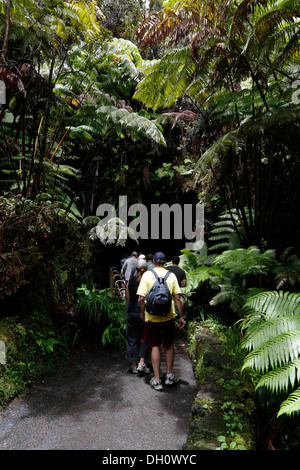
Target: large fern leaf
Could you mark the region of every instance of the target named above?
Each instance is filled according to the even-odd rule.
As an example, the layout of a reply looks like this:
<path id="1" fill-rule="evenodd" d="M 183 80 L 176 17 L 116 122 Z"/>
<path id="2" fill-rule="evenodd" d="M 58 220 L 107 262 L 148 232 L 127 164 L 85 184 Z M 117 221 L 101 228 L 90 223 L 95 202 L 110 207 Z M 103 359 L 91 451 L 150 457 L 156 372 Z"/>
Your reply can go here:
<path id="1" fill-rule="evenodd" d="M 143 78 L 138 85 L 133 98 L 143 103 L 147 108 L 151 108 L 155 111 L 159 109 L 163 109 L 170 106 L 183 94 L 192 75 L 194 73 L 196 64 L 191 57 L 189 47 L 170 51 L 161 59 L 153 62 L 145 69 Z"/>
<path id="2" fill-rule="evenodd" d="M 245 359 L 242 370 L 250 368 L 259 372 L 262 376 L 256 388 L 265 387 L 275 393 L 283 391 L 287 392 L 292 388 L 298 385 L 300 377 L 300 293 L 276 292 L 264 292 L 249 298 L 245 305 L 246 316 L 242 322 L 242 329 L 245 333 L 241 346 L 251 351 Z M 291 393 L 287 400 L 282 403 L 278 415 L 285 414 L 289 415 L 300 411 L 299 389 Z"/>
<path id="3" fill-rule="evenodd" d="M 246 358 L 243 365 L 243 370 L 249 367 L 264 373 L 270 369 L 268 368 L 275 368 L 290 361 L 298 357 L 300 353 L 300 330 L 296 331 L 291 331 L 279 334 L 275 337 L 270 339 L 254 349 Z"/>
<path id="4" fill-rule="evenodd" d="M 300 315 L 300 293 L 294 293 L 279 291 L 267 291 L 251 297 L 247 300 L 245 304 L 244 309 L 246 313 L 250 314 L 250 320 L 254 313 L 256 313 L 260 315 L 261 320 L 265 320 L 283 315 Z"/>
<path id="5" fill-rule="evenodd" d="M 205 282 L 209 282 L 214 287 L 214 280 L 216 276 L 221 274 L 219 270 L 209 266 L 200 266 L 193 270 L 188 273 L 187 279 L 187 283 L 186 288 L 182 291 L 190 293 L 194 292 L 199 286 Z"/>
<path id="6" fill-rule="evenodd" d="M 209 251 L 217 251 L 221 249 L 222 252 L 226 249 L 234 249 L 240 247 L 240 243 L 238 239 L 237 231 L 240 224 L 239 220 L 239 216 L 236 210 L 230 210 L 232 211 L 227 211 L 219 216 L 219 220 L 214 224 L 214 228 L 210 231 L 209 238 L 209 242 L 214 242 L 214 244 L 208 247 Z"/>
<path id="7" fill-rule="evenodd" d="M 259 381 L 256 388 L 265 387 L 274 392 L 288 391 L 289 387 L 294 385 L 299 382 L 300 376 L 300 359 L 296 359 L 296 360 L 289 362 L 281 367 L 273 369 L 273 370 L 265 374 Z"/>
<path id="8" fill-rule="evenodd" d="M 300 330 L 300 315 L 292 316 L 285 316 L 283 315 L 276 318 L 266 321 L 261 321 L 261 319 L 257 322 L 255 328 L 253 322 L 251 329 L 246 334 L 243 341 L 243 347 L 249 350 L 255 349 L 263 344 L 267 341 L 276 336 L 280 335 L 281 333 L 293 331 Z"/>
<path id="9" fill-rule="evenodd" d="M 226 270 L 231 271 L 243 276 L 253 274 L 265 274 L 269 268 L 275 261 L 275 251 L 270 249 L 262 253 L 257 246 L 252 246 L 247 249 L 242 248 L 238 248 L 234 250 L 228 250 L 217 256 L 214 263 L 216 267 L 226 267 Z"/>
<path id="10" fill-rule="evenodd" d="M 91 140 L 96 136 L 104 136 L 109 132 L 117 135 L 122 139 L 126 134 L 136 138 L 140 138 L 144 137 L 154 141 L 159 144 L 166 145 L 164 137 L 160 129 L 160 126 L 135 112 L 131 112 L 123 108 L 120 109 L 113 106 L 102 106 L 98 107 L 94 104 L 90 104 L 78 112 L 77 119 L 80 121 L 87 121 L 87 124 L 82 124 L 75 127 L 74 126 L 70 127 L 70 136 L 78 136 L 81 132 L 83 137 Z"/>
<path id="11" fill-rule="evenodd" d="M 116 244 L 116 246 L 125 246 L 126 242 L 129 237 L 134 240 L 138 243 L 138 241 L 134 230 L 130 227 L 125 225 L 121 219 L 117 217 L 113 217 L 104 224 L 100 219 L 95 226 L 90 229 L 89 234 L 91 240 L 99 239 L 101 243 L 105 245 Z M 83 220 L 88 223 L 92 223 L 92 219 L 93 218 L 89 217 Z M 97 221 L 98 217 L 94 219 Z"/>
<path id="12" fill-rule="evenodd" d="M 300 388 L 299 388 L 292 393 L 291 393 L 287 399 L 283 402 L 277 415 L 278 417 L 284 414 L 290 416 L 295 413 L 299 413 L 300 407 Z"/>

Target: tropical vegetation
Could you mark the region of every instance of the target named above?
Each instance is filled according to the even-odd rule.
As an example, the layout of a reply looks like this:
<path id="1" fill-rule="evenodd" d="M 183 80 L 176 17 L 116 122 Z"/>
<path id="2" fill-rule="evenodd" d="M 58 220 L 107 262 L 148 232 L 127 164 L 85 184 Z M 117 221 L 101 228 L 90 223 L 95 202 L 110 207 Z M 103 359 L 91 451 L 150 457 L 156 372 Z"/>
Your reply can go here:
<path id="1" fill-rule="evenodd" d="M 0 396 L 3 403 L 18 391 L 17 381 L 31 382 L 37 372 L 32 363 L 38 349 L 43 360 L 74 346 L 87 323 L 97 325 L 97 338 L 103 346 L 118 347 L 124 344 L 124 301 L 111 295 L 109 287 L 109 265 L 132 248 L 151 251 L 156 248 L 166 250 L 169 258 L 176 252 L 181 253 L 181 265 L 187 272 L 188 282 L 184 292 L 187 320 L 217 318 L 229 326 L 238 326 L 242 343 L 243 371 L 251 376 L 256 388 L 259 405 L 269 403 L 277 419 L 294 419 L 300 412 L 299 389 L 299 216 L 299 160 L 300 114 L 299 108 L 300 52 L 299 34 L 300 10 L 298 0 L 209 0 L 204 3 L 197 0 L 176 0 L 76 1 L 1 0 L 0 5 L 1 55 L 0 60 L 0 185 L 0 340 L 9 344 L 4 376 L 10 385 L 7 393 L 1 381 Z M 96 213 L 99 204 L 108 203 L 118 206 L 119 196 L 126 194 L 129 204 L 205 204 L 205 238 L 203 246 L 185 250 L 183 239 L 136 241 L 125 221 L 115 217 L 104 226 Z M 29 342 L 28 355 L 16 365 L 16 352 L 9 338 L 13 329 L 18 348 Z M 120 245 L 106 243 L 109 230 L 120 230 L 127 235 Z M 30 324 L 40 325 L 40 333 L 35 333 Z"/>

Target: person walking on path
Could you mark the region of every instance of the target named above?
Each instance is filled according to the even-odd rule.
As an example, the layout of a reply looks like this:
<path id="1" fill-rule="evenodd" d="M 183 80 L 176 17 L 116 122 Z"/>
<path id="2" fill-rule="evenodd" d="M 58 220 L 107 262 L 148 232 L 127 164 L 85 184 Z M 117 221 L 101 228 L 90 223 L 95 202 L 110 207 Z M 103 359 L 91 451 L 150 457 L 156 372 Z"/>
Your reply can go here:
<path id="1" fill-rule="evenodd" d="M 121 274 L 124 278 L 126 283 L 127 283 L 131 275 L 133 268 L 136 267 L 136 266 L 138 262 L 138 256 L 137 252 L 133 252 L 129 258 L 125 260 L 121 272 Z"/>
<path id="2" fill-rule="evenodd" d="M 145 321 L 143 340 L 151 349 L 151 358 L 154 375 L 149 384 L 156 390 L 162 390 L 163 386 L 160 377 L 161 354 L 160 347 L 164 347 L 165 358 L 167 371 L 164 381 L 165 385 L 171 385 L 179 381 L 173 373 L 174 350 L 175 317 L 174 300 L 179 314 L 179 327 L 183 328 L 185 324 L 183 313 L 183 305 L 180 288 L 175 274 L 167 271 L 164 267 L 166 261 L 164 253 L 158 252 L 153 256 L 154 267 L 153 271 L 147 271 L 142 278 L 137 291 L 141 319 Z M 166 282 L 172 298 L 171 306 L 165 316 L 154 315 L 150 314 L 145 303 L 145 297 L 153 285 L 156 279 L 154 272 L 160 277 L 168 275 Z"/>
<path id="3" fill-rule="evenodd" d="M 148 270 L 152 270 L 154 267 L 153 258 L 153 254 L 148 254 L 146 257 L 147 264 Z"/>
<path id="4" fill-rule="evenodd" d="M 173 256 L 172 260 L 172 264 L 171 266 L 167 266 L 166 269 L 174 273 L 176 276 L 180 287 L 185 287 L 187 282 L 186 275 L 185 271 L 181 268 L 179 266 L 180 260 L 179 256 Z"/>
<path id="5" fill-rule="evenodd" d="M 143 274 L 147 269 L 147 263 L 144 259 L 138 261 L 137 265 L 128 282 L 126 288 L 126 302 L 127 308 L 126 331 L 126 359 L 131 362 L 130 371 L 135 374 L 138 374 L 139 372 L 150 373 L 150 370 L 145 363 L 145 358 L 148 352 L 148 348 L 146 344 L 141 341 L 142 339 L 144 327 L 144 321 L 140 318 L 140 314 L 138 302 L 137 289 Z"/>

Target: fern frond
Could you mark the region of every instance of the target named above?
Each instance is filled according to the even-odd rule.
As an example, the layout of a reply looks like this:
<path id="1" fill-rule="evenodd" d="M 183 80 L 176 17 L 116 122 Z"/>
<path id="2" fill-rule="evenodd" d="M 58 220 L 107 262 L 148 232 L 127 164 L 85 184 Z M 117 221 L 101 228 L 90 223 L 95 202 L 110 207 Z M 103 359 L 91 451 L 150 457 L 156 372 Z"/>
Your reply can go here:
<path id="1" fill-rule="evenodd" d="M 245 304 L 244 309 L 246 313 L 250 313 L 259 312 L 262 318 L 269 319 L 283 315 L 300 315 L 300 294 L 280 291 L 268 291 L 256 295 L 248 299 Z"/>
<path id="2" fill-rule="evenodd" d="M 145 69 L 145 77 L 141 80 L 136 89 L 134 96 L 135 99 L 143 103 L 147 108 L 151 108 L 155 111 L 161 108 L 165 108 L 171 106 L 182 94 L 186 88 L 187 84 L 195 70 L 195 63 L 191 57 L 189 46 L 185 48 L 169 51 L 163 58 L 152 63 L 153 64 Z"/>
<path id="3" fill-rule="evenodd" d="M 122 38 L 115 38 L 107 43 L 107 53 L 111 52 L 119 56 L 125 56 L 136 65 L 140 65 L 144 63 L 143 59 L 137 46 L 130 41 Z M 147 60 L 145 63 L 149 63 Z"/>
<path id="4" fill-rule="evenodd" d="M 278 318 L 274 318 L 270 320 L 266 321 L 262 321 L 262 319 L 254 326 L 252 322 L 251 328 L 245 335 L 242 342 L 242 347 L 249 350 L 255 349 L 261 346 L 261 345 L 274 337 L 279 335 L 285 332 L 294 331 L 300 330 L 300 316 L 279 316 Z"/>
<path id="5" fill-rule="evenodd" d="M 231 271 L 244 276 L 251 274 L 259 274 L 266 273 L 270 266 L 274 263 L 275 259 L 275 250 L 266 250 L 265 252 L 261 253 L 258 247 L 252 246 L 247 249 L 238 248 L 234 250 L 228 250 L 217 256 L 215 260 L 215 266 L 226 267 L 229 272 Z"/>
<path id="6" fill-rule="evenodd" d="M 65 2 L 60 6 L 55 7 L 53 12 L 56 19 L 61 19 L 61 22 L 57 21 L 56 24 L 56 33 L 61 37 L 67 37 L 68 32 L 68 28 L 66 28 L 66 23 L 68 19 L 73 27 L 77 27 L 85 36 L 87 40 L 92 38 L 100 32 L 99 18 L 103 16 L 95 1 L 86 2 L 80 1 L 70 0 Z"/>
<path id="7" fill-rule="evenodd" d="M 216 275 L 220 275 L 220 270 L 215 269 L 211 267 L 203 266 L 201 266 L 187 273 L 187 284 L 185 289 L 184 292 L 191 292 L 195 290 L 202 284 L 205 282 L 209 282 L 213 285 L 213 281 Z"/>
<path id="8" fill-rule="evenodd" d="M 245 46 L 243 53 L 248 55 L 254 54 L 256 50 L 261 50 L 262 44 L 266 42 L 274 32 L 274 31 L 278 34 L 280 31 L 281 38 L 283 43 L 285 43 L 286 36 L 286 32 L 284 26 L 288 26 L 289 22 L 294 20 L 295 16 L 295 12 L 284 11 L 281 9 L 276 9 L 268 12 L 260 19 L 256 23 L 249 36 L 247 43 Z"/>
<path id="9" fill-rule="evenodd" d="M 222 227 L 213 229 L 211 232 L 212 233 L 217 235 L 214 235 L 210 236 L 210 240 L 219 239 L 224 233 L 226 237 L 229 234 L 227 233 L 232 233 L 234 230 L 232 226 L 233 225 L 231 222 L 231 224 L 227 221 L 228 226 L 222 225 Z"/>
<path id="10" fill-rule="evenodd" d="M 287 128 L 295 129 L 300 118 L 299 106 L 289 103 L 275 108 L 270 112 L 264 114 L 257 120 L 246 119 L 237 130 L 232 131 L 222 136 L 199 158 L 194 167 L 195 175 L 195 181 L 199 181 L 201 177 L 205 176 L 210 168 L 214 168 L 220 165 L 220 162 L 226 162 L 228 157 L 235 158 L 241 154 L 245 147 L 247 141 L 251 142 L 261 138 L 265 139 L 267 134 L 276 132 L 284 140 L 286 135 L 288 135 Z"/>
<path id="11" fill-rule="evenodd" d="M 217 243 L 210 247 L 209 246 L 209 250 L 214 251 L 223 251 L 228 249 L 229 247 L 228 241 L 227 240 L 221 243 Z M 216 237 L 215 237 L 210 237 L 210 241 L 211 240 L 215 241 L 219 239 Z M 220 237 L 219 240 L 223 239 L 225 237 Z"/>
<path id="12" fill-rule="evenodd" d="M 233 293 L 232 286 L 228 284 L 219 284 L 221 291 L 212 298 L 209 303 L 213 306 L 216 306 L 222 303 L 229 302 L 231 303 L 233 298 Z M 235 294 L 236 296 L 236 291 Z"/>
<path id="13" fill-rule="evenodd" d="M 295 64 L 299 65 L 300 49 L 300 43 L 299 45 L 300 40 L 299 25 L 298 27 L 298 31 L 289 38 L 289 40 L 283 49 L 273 61 L 270 69 L 270 73 L 277 69 L 278 70 L 284 65 Z"/>
<path id="14" fill-rule="evenodd" d="M 283 365 L 282 367 L 274 369 L 263 376 L 259 381 L 256 388 L 265 387 L 273 392 L 289 391 L 288 390 L 290 386 L 294 387 L 295 383 L 299 382 L 300 376 L 300 359 L 297 359 L 292 362 Z"/>
<path id="15" fill-rule="evenodd" d="M 245 142 L 244 137 L 237 131 L 233 131 L 223 136 L 208 149 L 199 159 L 196 163 L 194 168 L 195 174 L 195 180 L 198 181 L 202 175 L 206 174 L 208 169 L 214 167 L 220 161 L 220 157 L 222 157 L 231 151 L 235 155 L 237 155 L 239 151 L 243 146 Z"/>
<path id="16" fill-rule="evenodd" d="M 104 223 L 96 217 L 95 220 L 97 225 L 90 229 L 90 239 L 93 240 L 99 239 L 102 244 L 107 245 L 116 244 L 116 246 L 125 246 L 126 241 L 129 237 L 134 240 L 138 243 L 138 241 L 135 232 L 131 227 L 125 226 L 124 222 L 118 217 L 113 217 Z M 86 223 L 91 223 L 94 221 L 89 217 L 83 220 Z"/>
<path id="17" fill-rule="evenodd" d="M 190 271 L 198 267 L 201 262 L 200 256 L 196 253 L 190 250 L 184 249 L 182 249 L 181 252 L 182 253 L 181 258 L 181 262 L 186 270 Z"/>
<path id="18" fill-rule="evenodd" d="M 289 361 L 297 358 L 300 353 L 300 331 L 288 331 L 290 332 L 283 333 L 274 338 L 272 338 L 262 344 L 249 354 L 246 358 L 243 365 L 242 370 L 249 368 L 255 369 L 263 373 L 264 373 L 271 368 L 275 368 Z"/>
<path id="19" fill-rule="evenodd" d="M 274 393 L 285 392 L 299 383 L 300 375 L 300 293 L 276 292 L 263 292 L 249 298 L 246 303 L 248 314 L 242 322 L 242 330 L 247 330 L 241 346 L 251 351 L 245 359 L 242 369 L 251 368 L 263 374 L 257 385 L 257 388 L 264 387 L 270 390 Z M 281 405 L 278 415 L 300 412 L 299 391 L 295 390 Z"/>
<path id="20" fill-rule="evenodd" d="M 257 6 L 259 7 L 268 5 L 268 0 L 260 0 L 254 3 L 253 0 L 242 0 L 238 5 L 234 13 L 229 31 L 228 40 L 231 41 L 237 36 L 235 35 L 241 35 L 242 31 L 243 33 L 247 27 L 247 21 L 250 15 L 255 11 L 255 7 Z"/>
<path id="21" fill-rule="evenodd" d="M 156 45 L 166 40 L 169 43 L 177 43 L 191 34 L 199 24 L 201 9 L 203 5 L 196 1 L 191 2 L 179 2 L 175 4 L 173 8 L 169 7 L 165 7 L 159 12 L 146 19 L 138 29 L 137 32 L 137 36 L 140 42 L 143 47 L 147 46 Z"/>
<path id="22" fill-rule="evenodd" d="M 122 138 L 126 134 L 128 134 L 135 138 L 140 138 L 144 137 L 152 140 L 161 145 L 167 145 L 159 125 L 140 115 L 123 108 L 120 109 L 113 106 L 101 106 L 99 107 L 94 104 L 90 104 L 82 108 L 78 114 L 77 119 L 79 122 L 88 120 L 90 124 L 84 124 L 76 126 L 70 127 L 70 136 L 77 136 L 81 135 L 90 140 L 97 136 L 104 136 L 106 133 L 111 132 Z"/>
<path id="23" fill-rule="evenodd" d="M 239 282 L 233 278 L 229 276 L 224 272 L 220 271 L 221 275 L 212 280 L 221 289 L 216 295 L 214 295 L 210 302 L 210 305 L 215 306 L 219 305 L 220 303 L 229 302 L 231 310 L 240 315 L 246 294 L 246 288 L 244 280 L 239 280 Z"/>

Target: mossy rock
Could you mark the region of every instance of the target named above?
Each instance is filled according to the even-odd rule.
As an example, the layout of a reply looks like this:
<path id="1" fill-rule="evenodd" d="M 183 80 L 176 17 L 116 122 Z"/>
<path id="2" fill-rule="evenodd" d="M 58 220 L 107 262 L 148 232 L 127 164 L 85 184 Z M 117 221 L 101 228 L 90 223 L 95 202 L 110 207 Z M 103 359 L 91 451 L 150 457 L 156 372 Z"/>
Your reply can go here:
<path id="1" fill-rule="evenodd" d="M 0 318 L 0 339 L 5 346 L 5 363 L 0 364 L 0 407 L 7 403 L 9 400 L 17 396 L 25 391 L 27 386 L 33 381 L 42 373 L 46 373 L 50 371 L 55 360 L 55 355 L 53 347 L 56 343 L 54 328 L 49 316 L 35 312 L 30 315 L 12 316 Z"/>
<path id="2" fill-rule="evenodd" d="M 229 449 L 253 449 L 255 440 L 255 430 L 252 418 L 255 406 L 251 385 L 241 377 L 239 368 L 234 356 L 228 352 L 226 345 L 226 335 L 216 329 L 212 328 L 204 322 L 197 325 L 191 338 L 189 351 L 194 364 L 194 371 L 199 389 L 195 402 L 192 408 L 191 418 L 188 430 L 188 439 L 185 448 L 192 450 L 219 450 L 221 445 Z M 225 410 L 228 405 L 230 410 Z M 219 441 L 224 437 L 224 442 Z M 231 436 L 227 431 L 231 430 Z"/>

